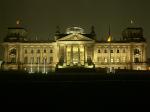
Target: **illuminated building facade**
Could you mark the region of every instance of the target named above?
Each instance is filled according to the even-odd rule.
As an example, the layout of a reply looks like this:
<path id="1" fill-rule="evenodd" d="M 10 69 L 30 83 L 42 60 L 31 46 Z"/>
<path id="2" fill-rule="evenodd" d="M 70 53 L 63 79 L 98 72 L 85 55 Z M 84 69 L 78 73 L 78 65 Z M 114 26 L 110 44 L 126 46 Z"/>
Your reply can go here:
<path id="1" fill-rule="evenodd" d="M 8 28 L 8 33 L 2 44 L 4 49 L 3 69 L 8 70 L 12 69 L 17 70 L 25 70 L 31 73 L 37 72 L 41 72 L 46 73 L 50 71 L 54 71 L 56 67 L 57 68 L 75 67 L 96 68 L 109 68 L 113 70 L 116 69 L 120 69 L 143 70 L 147 70 L 146 58 L 147 60 L 146 53 L 146 41 L 143 36 L 143 29 L 139 27 L 130 27 L 125 29 L 122 33 L 123 38 L 120 40 L 112 40 L 111 34 L 108 35 L 108 39 L 104 40 L 96 40 L 96 34 L 93 26 L 89 34 L 85 33 L 84 29 L 77 27 L 72 27 L 67 29 L 65 33 L 61 33 L 58 26 L 54 38 L 54 40 L 40 41 L 37 38 L 33 41 L 27 39 L 27 30 L 23 28 L 19 27 L 15 27 L 13 28 Z"/>

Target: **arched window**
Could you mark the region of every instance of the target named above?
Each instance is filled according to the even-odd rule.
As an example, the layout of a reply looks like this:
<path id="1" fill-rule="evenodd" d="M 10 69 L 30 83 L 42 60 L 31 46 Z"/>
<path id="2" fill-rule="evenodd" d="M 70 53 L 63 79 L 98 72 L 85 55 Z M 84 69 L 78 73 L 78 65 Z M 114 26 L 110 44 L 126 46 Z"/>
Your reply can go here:
<path id="1" fill-rule="evenodd" d="M 134 55 L 139 54 L 140 54 L 140 53 L 139 49 L 134 49 Z"/>
<path id="2" fill-rule="evenodd" d="M 16 55 L 16 49 L 15 48 L 10 50 L 10 56 L 11 54 Z"/>

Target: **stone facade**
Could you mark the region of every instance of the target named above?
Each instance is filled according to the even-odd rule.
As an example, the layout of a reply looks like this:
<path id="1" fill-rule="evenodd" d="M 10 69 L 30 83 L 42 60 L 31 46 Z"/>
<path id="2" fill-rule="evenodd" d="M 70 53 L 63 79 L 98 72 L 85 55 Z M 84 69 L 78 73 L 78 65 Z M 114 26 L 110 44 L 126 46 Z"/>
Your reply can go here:
<path id="1" fill-rule="evenodd" d="M 90 34 L 86 34 L 82 28 L 77 27 L 67 28 L 66 33 L 60 33 L 59 28 L 56 32 L 55 36 L 53 41 L 47 40 L 49 41 L 38 41 L 40 40 L 28 41 L 26 33 L 28 32 L 24 28 L 16 27 L 14 28 L 9 28 L 8 31 L 9 32 L 2 44 L 4 49 L 3 69 L 8 70 L 12 69 L 16 70 L 20 69 L 25 70 L 31 73 L 37 72 L 41 72 L 46 73 L 50 71 L 55 71 L 55 68 L 59 68 L 72 67 L 74 66 L 79 67 L 94 68 L 92 67 L 99 68 L 109 68 L 113 70 L 116 69 L 120 69 L 143 70 L 147 70 L 146 58 L 147 60 L 146 53 L 146 41 L 143 37 L 143 28 L 128 28 L 123 31 L 123 39 L 118 41 L 113 40 L 109 41 L 100 40 L 96 40 L 96 35 L 93 26 Z M 110 33 L 108 36 L 111 37 Z"/>

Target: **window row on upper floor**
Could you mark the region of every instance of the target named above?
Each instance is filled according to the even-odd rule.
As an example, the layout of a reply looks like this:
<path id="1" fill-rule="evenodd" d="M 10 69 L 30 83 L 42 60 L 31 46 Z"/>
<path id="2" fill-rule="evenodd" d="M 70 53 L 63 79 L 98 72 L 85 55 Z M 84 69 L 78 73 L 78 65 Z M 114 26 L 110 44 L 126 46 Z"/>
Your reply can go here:
<path id="1" fill-rule="evenodd" d="M 29 53 L 33 54 L 34 52 L 39 53 L 44 52 L 42 53 L 47 53 L 49 52 L 45 49 L 43 50 L 37 49 L 39 50 L 32 50 L 34 49 L 30 50 L 25 49 L 24 52 L 25 54 Z M 50 48 L 49 53 L 53 53 L 53 50 L 51 49 Z"/>
<path id="2" fill-rule="evenodd" d="M 122 52 L 120 51 L 122 50 L 116 50 L 110 49 L 112 50 L 106 50 L 108 49 L 102 50 L 98 49 L 97 53 L 98 51 L 98 53 L 126 53 L 126 50 L 124 49 L 123 48 Z"/>

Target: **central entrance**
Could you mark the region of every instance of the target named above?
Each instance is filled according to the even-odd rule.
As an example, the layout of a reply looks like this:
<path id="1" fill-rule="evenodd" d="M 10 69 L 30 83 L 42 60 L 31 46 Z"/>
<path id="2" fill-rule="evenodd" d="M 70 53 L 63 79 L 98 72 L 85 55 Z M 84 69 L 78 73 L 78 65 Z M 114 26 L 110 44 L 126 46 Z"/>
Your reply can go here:
<path id="1" fill-rule="evenodd" d="M 68 47 L 67 45 L 66 52 L 66 61 L 67 65 L 74 65 L 72 66 L 77 65 L 84 65 L 84 47 L 79 45 L 69 45 Z"/>
<path id="2" fill-rule="evenodd" d="M 76 46 L 74 46 L 73 49 L 73 65 L 78 65 L 76 64 L 80 63 L 80 58 L 79 60 L 80 54 L 80 52 L 78 50 L 80 49 Z"/>

